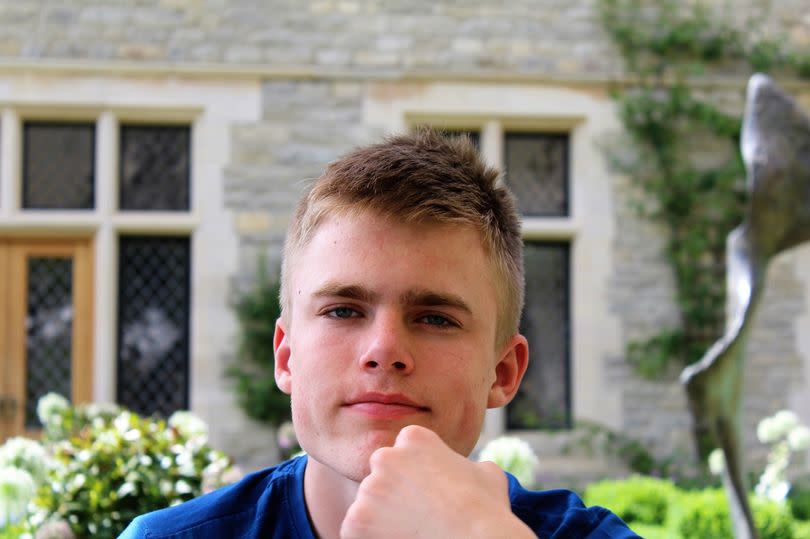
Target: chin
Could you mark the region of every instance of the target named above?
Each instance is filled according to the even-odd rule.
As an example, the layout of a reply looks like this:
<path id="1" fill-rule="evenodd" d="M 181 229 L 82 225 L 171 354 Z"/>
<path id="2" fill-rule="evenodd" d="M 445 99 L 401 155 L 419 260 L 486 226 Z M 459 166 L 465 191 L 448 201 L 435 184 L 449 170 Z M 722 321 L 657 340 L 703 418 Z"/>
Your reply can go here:
<path id="1" fill-rule="evenodd" d="M 393 446 L 396 438 L 397 433 L 378 431 L 355 436 L 341 443 L 337 441 L 333 446 L 323 447 L 312 457 L 342 476 L 359 483 L 370 474 L 370 468 L 369 461 L 372 454 L 379 448 Z"/>

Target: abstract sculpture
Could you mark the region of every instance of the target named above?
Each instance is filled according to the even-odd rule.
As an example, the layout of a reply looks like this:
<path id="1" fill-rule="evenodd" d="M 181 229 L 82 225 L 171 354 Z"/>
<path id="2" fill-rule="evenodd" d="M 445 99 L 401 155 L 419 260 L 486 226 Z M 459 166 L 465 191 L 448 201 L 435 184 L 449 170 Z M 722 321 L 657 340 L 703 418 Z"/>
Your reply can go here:
<path id="1" fill-rule="evenodd" d="M 741 141 L 741 149 L 747 172 L 747 189 L 750 197 L 744 221 L 729 236 L 727 242 L 727 285 L 730 307 L 726 332 L 705 354 L 702 359 L 684 369 L 680 378 L 686 389 L 697 440 L 705 439 L 707 434 L 722 450 L 725 458 L 724 484 L 728 494 L 737 539 L 759 539 L 747 498 L 742 450 L 741 404 L 746 342 L 763 289 L 766 270 L 771 259 L 780 252 L 810 240 L 810 120 L 793 99 L 785 93 L 767 76 L 757 73 L 749 80 Z M 708 447 L 702 446 L 699 453 L 705 458 Z"/>

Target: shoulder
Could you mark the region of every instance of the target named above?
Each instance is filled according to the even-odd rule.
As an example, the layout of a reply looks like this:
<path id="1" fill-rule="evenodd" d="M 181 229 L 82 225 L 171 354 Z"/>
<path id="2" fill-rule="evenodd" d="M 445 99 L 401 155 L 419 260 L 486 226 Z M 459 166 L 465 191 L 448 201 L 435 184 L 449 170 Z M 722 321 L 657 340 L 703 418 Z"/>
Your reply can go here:
<path id="1" fill-rule="evenodd" d="M 306 464 L 306 458 L 299 458 L 248 475 L 238 482 L 176 506 L 141 515 L 132 522 L 119 539 L 147 539 L 191 537 L 220 537 L 221 530 L 230 530 L 229 536 L 260 537 L 262 522 L 275 520 L 269 513 L 281 510 L 281 506 L 294 488 L 294 483 L 303 477 L 303 470 Z"/>
<path id="2" fill-rule="evenodd" d="M 554 539 L 568 538 L 573 539 L 626 539 L 639 538 L 621 519 L 607 509 L 596 506 L 587 508 L 577 494 L 568 490 L 558 489 L 542 491 L 533 491 L 523 488 L 513 476 L 507 474 L 509 479 L 509 494 L 513 513 L 524 522 L 539 536 Z"/>

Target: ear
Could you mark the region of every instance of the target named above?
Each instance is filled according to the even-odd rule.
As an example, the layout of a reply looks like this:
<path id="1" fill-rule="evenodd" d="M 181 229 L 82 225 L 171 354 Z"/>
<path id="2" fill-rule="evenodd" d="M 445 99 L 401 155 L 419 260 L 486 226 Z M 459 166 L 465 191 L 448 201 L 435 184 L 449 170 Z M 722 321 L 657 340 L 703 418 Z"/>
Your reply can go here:
<path id="1" fill-rule="evenodd" d="M 282 318 L 276 320 L 274 336 L 274 352 L 275 360 L 274 375 L 276 384 L 283 393 L 290 395 L 292 386 L 292 378 L 289 365 L 291 354 L 289 339 L 289 335 L 286 329 L 286 324 Z"/>
<path id="2" fill-rule="evenodd" d="M 502 350 L 495 368 L 496 379 L 490 389 L 487 404 L 488 408 L 496 408 L 504 406 L 510 402 L 517 392 L 528 365 L 529 356 L 527 339 L 518 333 L 509 340 Z"/>

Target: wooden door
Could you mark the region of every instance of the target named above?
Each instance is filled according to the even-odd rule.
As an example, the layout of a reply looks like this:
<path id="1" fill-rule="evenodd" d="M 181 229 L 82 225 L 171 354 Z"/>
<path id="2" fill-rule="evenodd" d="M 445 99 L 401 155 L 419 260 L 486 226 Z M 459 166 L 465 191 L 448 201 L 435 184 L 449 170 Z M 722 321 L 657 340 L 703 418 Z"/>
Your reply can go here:
<path id="1" fill-rule="evenodd" d="M 41 429 L 36 413 L 37 400 L 50 391 L 59 393 L 75 403 L 88 402 L 92 397 L 93 260 L 91 239 L 85 238 L 51 239 L 0 238 L 0 320 L 4 321 L 0 326 L 0 442 L 7 437 L 19 435 L 35 435 Z"/>

